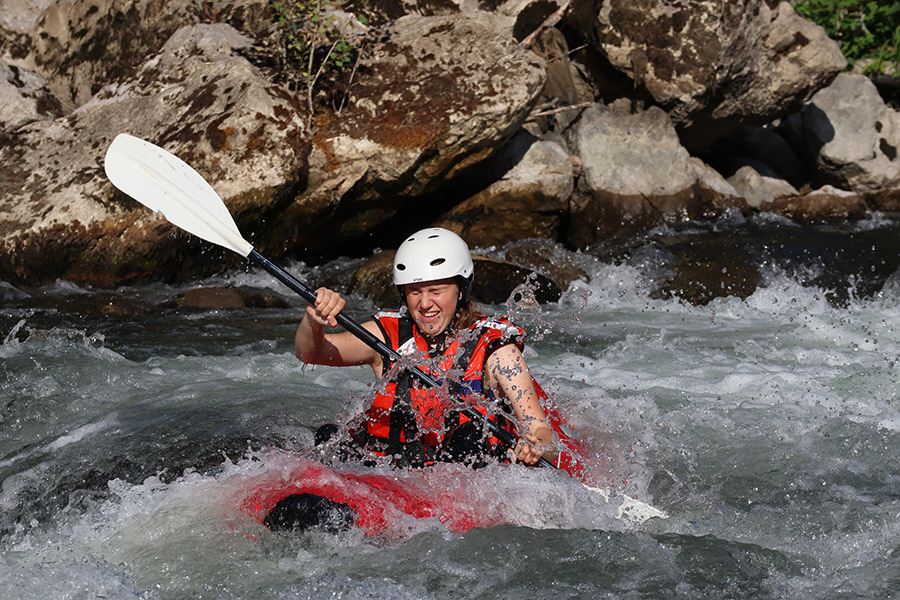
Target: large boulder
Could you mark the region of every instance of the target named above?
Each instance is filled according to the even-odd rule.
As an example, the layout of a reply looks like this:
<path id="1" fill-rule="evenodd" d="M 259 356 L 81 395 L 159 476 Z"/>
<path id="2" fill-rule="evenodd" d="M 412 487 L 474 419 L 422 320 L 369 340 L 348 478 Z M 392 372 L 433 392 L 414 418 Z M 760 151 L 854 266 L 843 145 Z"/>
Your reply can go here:
<path id="1" fill-rule="evenodd" d="M 525 238 L 559 239 L 563 223 L 574 186 L 574 165 L 566 149 L 557 142 L 539 139 L 521 130 L 499 154 L 484 166 L 484 171 L 491 173 L 503 173 L 500 179 L 491 183 L 479 192 L 456 205 L 434 223 L 459 233 L 470 245 L 485 247 L 499 245 Z"/>
<path id="2" fill-rule="evenodd" d="M 715 0 L 675 3 L 661 0 L 574 0 L 567 22 L 586 37 L 608 60 L 612 66 L 630 77 L 636 87 L 669 113 L 688 149 L 695 151 L 705 148 L 724 134 L 743 124 L 763 124 L 790 113 L 817 90 L 828 84 L 846 65 L 838 45 L 827 37 L 823 29 L 797 15 L 788 2 L 774 4 L 765 0 L 742 0 L 728 3 Z"/>
<path id="3" fill-rule="evenodd" d="M 500 304 L 510 301 L 514 302 L 531 300 L 541 303 L 558 301 L 562 293 L 562 288 L 553 280 L 530 268 L 504 260 L 495 259 L 475 254 L 473 258 L 475 274 L 472 290 L 472 297 L 476 302 L 488 304 Z M 389 250 L 377 253 L 365 262 L 354 272 L 349 291 L 367 298 L 377 306 L 386 307 L 400 306 L 400 298 L 397 288 L 392 281 L 392 267 L 395 251 Z"/>
<path id="4" fill-rule="evenodd" d="M 830 86 L 817 92 L 802 110 L 785 121 L 782 130 L 804 160 L 820 174 L 821 183 L 831 183 L 840 188 L 868 196 L 877 208 L 896 210 L 900 207 L 895 197 L 890 205 L 878 204 L 893 197 L 880 192 L 900 188 L 900 114 L 885 104 L 871 80 L 859 74 L 841 73 Z"/>
<path id="5" fill-rule="evenodd" d="M 520 128 L 540 94 L 546 77 L 544 63 L 539 57 L 518 47 L 503 31 L 507 21 L 487 13 L 476 12 L 444 17 L 405 16 L 389 25 L 362 64 L 352 90 L 349 109 L 332 119 L 320 118 L 310 161 L 309 189 L 298 197 L 288 217 L 297 223 L 294 239 L 308 249 L 331 249 L 355 239 L 388 222 L 410 217 L 417 224 L 428 214 L 435 216 L 451 206 L 447 199 L 426 196 L 471 173 L 472 168 L 493 155 Z M 411 230 L 415 226 L 399 226 L 397 230 Z"/>
<path id="6" fill-rule="evenodd" d="M 258 223 L 274 215 L 279 203 L 289 198 L 304 166 L 308 145 L 299 113 L 301 102 L 294 94 L 271 84 L 247 61 L 233 52 L 250 41 L 227 25 L 196 25 L 179 30 L 157 55 L 143 65 L 127 82 L 109 85 L 71 115 L 52 121 L 35 121 L 16 130 L 0 148 L 0 279 L 37 281 L 58 277 L 107 283 L 155 273 L 170 277 L 214 268 L 221 260 L 221 253 L 186 252 L 186 237 L 172 235 L 173 227 L 112 188 L 103 171 L 103 157 L 110 142 L 119 132 L 128 132 L 151 141 L 171 151 L 196 168 L 224 198 L 239 224 Z"/>
<path id="7" fill-rule="evenodd" d="M 56 0 L 4 0 L 0 5 L 0 58 L 11 64 L 18 66 L 28 66 L 24 63 L 32 49 L 32 33 L 43 11 L 58 1 Z"/>
<path id="8" fill-rule="evenodd" d="M 827 185 L 804 195 L 782 197 L 763 204 L 759 207 L 763 210 L 780 214 L 801 223 L 844 223 L 850 221 L 863 219 L 869 216 L 869 209 L 864 199 L 854 192 L 843 191 Z"/>
<path id="9" fill-rule="evenodd" d="M 45 79 L 39 73 L 15 66 L 8 65 L 0 59 L 0 131 L 10 131 L 26 123 L 41 119 L 51 119 L 61 116 L 63 109 L 58 99 L 49 88 Z"/>
<path id="10" fill-rule="evenodd" d="M 13 6 L 0 7 L 0 30 L 4 29 L 4 21 L 8 21 L 8 36 L 14 36 L 16 43 L 7 51 L 23 61 L 23 65 L 42 73 L 48 79 L 51 88 L 70 110 L 86 102 L 106 84 L 126 78 L 149 57 L 159 52 L 168 39 L 181 27 L 202 22 L 217 22 L 228 23 L 248 33 L 260 33 L 271 21 L 271 11 L 268 0 L 207 1 L 199 0 L 77 0 L 66 2 L 29 2 L 27 8 L 14 6 L 23 3 L 19 0 L 12 0 Z"/>
<path id="11" fill-rule="evenodd" d="M 198 21 L 189 2 L 182 0 L 165 0 L 158 2 L 147 0 L 125 3 L 114 0 L 77 0 L 73 2 L 57 2 L 50 5 L 40 16 L 32 33 L 33 50 L 30 59 L 36 70 L 46 74 L 55 93 L 72 109 L 86 102 L 107 83 L 117 80 L 143 62 L 147 56 L 155 54 L 175 31 L 184 25 Z"/>
<path id="12" fill-rule="evenodd" d="M 658 224 L 718 214 L 730 207 L 744 207 L 736 191 L 719 176 L 691 157 L 682 145 L 668 116 L 661 108 L 653 107 L 639 114 L 620 113 L 597 103 L 585 110 L 578 121 L 573 125 L 567 138 L 571 150 L 583 160 L 583 170 L 572 198 L 570 210 L 569 242 L 576 247 L 589 247 L 610 236 L 642 230 Z"/>

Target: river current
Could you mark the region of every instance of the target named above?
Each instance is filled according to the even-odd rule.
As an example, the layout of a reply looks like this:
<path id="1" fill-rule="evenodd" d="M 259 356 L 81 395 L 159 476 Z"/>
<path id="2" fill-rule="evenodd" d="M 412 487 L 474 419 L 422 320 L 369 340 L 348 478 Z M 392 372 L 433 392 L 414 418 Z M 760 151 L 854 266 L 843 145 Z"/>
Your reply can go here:
<path id="1" fill-rule="evenodd" d="M 0 285 L 0 598 L 380 598 L 784 598 L 900 598 L 900 414 L 897 401 L 900 354 L 900 273 L 886 273 L 873 285 L 864 274 L 883 270 L 884 261 L 838 277 L 822 278 L 834 267 L 819 255 L 775 256 L 785 243 L 758 242 L 762 282 L 751 296 L 718 298 L 701 307 L 653 293 L 673 261 L 658 235 L 622 261 L 608 262 L 585 253 L 576 256 L 590 278 L 573 283 L 559 302 L 539 306 L 518 301 L 485 309 L 510 315 L 529 330 L 527 361 L 605 473 L 605 485 L 664 509 L 670 517 L 636 524 L 623 521 L 576 482 L 548 470 L 498 465 L 477 471 L 444 469 L 402 477 L 444 477 L 458 487 L 461 505 L 496 514 L 499 525 L 455 534 L 436 519 L 406 520 L 386 534 L 368 538 L 361 533 L 275 535 L 236 509 L 234 498 L 248 481 L 312 446 L 312 428 L 358 411 L 372 389 L 365 369 L 304 368 L 292 355 L 292 335 L 303 305 L 264 273 L 249 268 L 184 285 L 145 284 L 101 291 L 60 282 L 33 290 Z M 211 286 L 246 285 L 284 296 L 291 308 L 201 311 L 176 308 L 172 299 L 189 288 Z M 849 234 L 857 245 L 900 235 L 897 224 L 883 219 L 843 231 L 815 230 L 839 254 Z M 355 260 L 343 259 L 321 266 L 287 265 L 297 276 L 314 285 L 325 275 L 352 270 Z M 781 239 L 798 239 L 809 231 L 775 220 Z M 351 314 L 362 321 L 375 307 L 351 296 Z M 744 222 L 727 226 L 738 239 Z"/>

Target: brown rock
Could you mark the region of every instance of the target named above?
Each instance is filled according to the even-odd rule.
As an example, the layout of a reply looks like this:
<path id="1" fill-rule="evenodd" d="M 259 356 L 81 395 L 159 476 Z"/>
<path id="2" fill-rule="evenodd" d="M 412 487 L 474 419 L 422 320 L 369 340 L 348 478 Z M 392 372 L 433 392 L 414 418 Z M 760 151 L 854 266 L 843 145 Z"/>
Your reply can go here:
<path id="1" fill-rule="evenodd" d="M 762 205 L 761 210 L 777 213 L 802 223 L 839 223 L 863 219 L 868 216 L 869 211 L 865 201 L 857 193 L 841 191 L 830 186 L 826 186 L 807 194 L 778 199 Z"/>
<path id="2" fill-rule="evenodd" d="M 560 288 L 550 279 L 530 269 L 504 261 L 473 255 L 475 266 L 475 275 L 472 292 L 474 301 L 489 304 L 501 304 L 507 301 L 519 286 L 526 285 L 530 287 L 535 298 L 540 303 L 557 301 L 561 294 Z M 354 275 L 351 291 L 366 297 L 381 307 L 391 307 L 400 305 L 400 297 L 392 281 L 392 265 L 395 251 L 382 251 L 359 267 Z"/>
<path id="3" fill-rule="evenodd" d="M 222 195 L 239 225 L 263 221 L 293 189 L 303 165 L 307 148 L 296 96 L 267 82 L 247 61 L 232 52 L 249 41 L 227 25 L 199 26 L 181 29 L 157 56 L 146 62 L 130 81 L 105 88 L 75 113 L 54 121 L 35 121 L 16 130 L 0 148 L 0 277 L 12 281 L 40 281 L 62 277 L 112 286 L 130 278 L 160 275 L 169 278 L 219 270 L 237 259 L 179 233 L 173 236 L 173 226 L 112 188 L 103 171 L 103 157 L 115 134 L 125 131 L 159 144 L 192 165 Z M 277 227 L 269 229 L 279 244 L 284 240 Z M 265 248 L 267 239 L 255 238 Z"/>
<path id="4" fill-rule="evenodd" d="M 420 220 L 426 211 L 432 219 L 449 206 L 434 196 L 425 208 L 418 203 L 421 197 L 444 187 L 496 152 L 519 129 L 539 95 L 546 77 L 542 59 L 518 47 L 503 31 L 503 24 L 492 14 L 478 12 L 444 17 L 405 16 L 390 24 L 359 69 L 364 73 L 352 87 L 351 108 L 335 119 L 321 119 L 310 159 L 309 187 L 297 200 L 286 218 L 297 220 L 296 244 L 312 249 L 332 248 L 355 239 L 404 212 L 414 211 Z M 310 218 L 320 224 L 313 231 Z"/>
<path id="5" fill-rule="evenodd" d="M 746 298 L 756 290 L 762 279 L 759 266 L 746 255 L 744 250 L 736 245 L 726 236 L 711 236 L 703 238 L 689 237 L 685 239 L 671 238 L 666 241 L 666 246 L 677 258 L 671 278 L 662 282 L 652 296 L 664 298 L 679 297 L 694 305 L 704 305 L 719 297 L 734 296 Z"/>
<path id="6" fill-rule="evenodd" d="M 567 289 L 572 282 L 578 280 L 590 281 L 590 276 L 578 263 L 570 252 L 566 251 L 556 243 L 547 243 L 540 240 L 524 240 L 505 251 L 505 259 L 514 264 L 527 267 L 549 278 L 562 290 Z"/>
<path id="7" fill-rule="evenodd" d="M 527 238 L 559 239 L 563 220 L 574 187 L 573 166 L 567 151 L 557 142 L 539 140 L 522 131 L 493 159 L 484 166 L 485 171 L 505 173 L 500 179 L 473 196 L 461 202 L 436 221 L 436 225 L 453 230 L 473 246 L 487 247 Z"/>
<path id="8" fill-rule="evenodd" d="M 645 92 L 669 113 L 686 147 L 694 151 L 704 149 L 721 136 L 742 125 L 767 123 L 778 117 L 787 115 L 817 90 L 828 84 L 846 65 L 838 45 L 827 37 L 823 29 L 797 15 L 789 3 L 748 0 L 729 2 L 706 0 L 675 4 L 662 0 L 574 0 L 566 22 L 584 34 L 615 68 L 629 76 L 639 92 Z"/>
<path id="9" fill-rule="evenodd" d="M 284 300 L 274 295 L 244 288 L 209 287 L 189 290 L 176 299 L 176 306 L 183 308 L 189 308 L 206 310 L 215 309 L 223 310 L 241 308 L 288 308 L 289 304 Z"/>

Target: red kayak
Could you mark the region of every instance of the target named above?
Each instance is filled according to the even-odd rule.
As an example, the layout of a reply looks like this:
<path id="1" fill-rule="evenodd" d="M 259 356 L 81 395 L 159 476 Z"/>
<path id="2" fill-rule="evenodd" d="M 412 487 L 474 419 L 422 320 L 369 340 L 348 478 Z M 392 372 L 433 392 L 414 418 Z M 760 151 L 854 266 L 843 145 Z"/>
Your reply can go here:
<path id="1" fill-rule="evenodd" d="M 250 493 L 239 501 L 240 509 L 251 517 L 272 527 L 275 511 L 288 511 L 284 525 L 314 526 L 323 525 L 339 530 L 353 524 L 369 535 L 379 534 L 394 527 L 407 515 L 417 519 L 435 519 L 452 531 L 461 532 L 477 527 L 495 526 L 506 521 L 492 510 L 473 510 L 472 506 L 460 501 L 460 485 L 466 485 L 458 476 L 451 481 L 430 482 L 385 468 L 368 468 L 351 465 L 342 465 L 332 468 L 310 459 L 295 457 L 283 457 L 275 469 L 252 479 L 244 489 L 250 488 Z M 556 467 L 582 482 L 585 472 L 580 443 L 567 434 L 559 414 L 538 387 L 553 428 L 566 451 L 560 452 Z"/>
<path id="2" fill-rule="evenodd" d="M 497 525 L 492 520 L 469 510 L 458 510 L 459 500 L 450 492 L 436 494 L 422 489 L 412 481 L 393 476 L 383 470 L 349 466 L 332 469 L 311 459 L 295 458 L 292 465 L 286 464 L 284 470 L 264 474 L 252 480 L 253 492 L 241 502 L 241 510 L 263 523 L 267 516 L 282 500 L 295 495 L 306 495 L 328 499 L 330 507 L 341 505 L 348 507 L 353 513 L 354 523 L 368 535 L 379 534 L 394 527 L 406 514 L 418 519 L 436 519 L 454 531 L 464 531 L 477 527 Z"/>

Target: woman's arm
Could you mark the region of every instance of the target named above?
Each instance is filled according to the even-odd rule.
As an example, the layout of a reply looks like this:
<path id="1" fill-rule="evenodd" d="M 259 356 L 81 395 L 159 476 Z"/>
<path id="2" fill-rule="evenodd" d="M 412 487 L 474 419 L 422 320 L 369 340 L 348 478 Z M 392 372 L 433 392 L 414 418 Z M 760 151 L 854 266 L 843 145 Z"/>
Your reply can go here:
<path id="1" fill-rule="evenodd" d="M 377 377 L 381 377 L 382 363 L 380 354 L 349 332 L 333 333 L 329 334 L 325 333 L 325 327 L 337 327 L 336 316 L 344 309 L 346 302 L 338 293 L 326 288 L 318 288 L 316 302 L 309 304 L 295 334 L 295 353 L 298 359 L 309 364 L 319 364 L 333 366 L 351 366 L 369 364 Z M 373 320 L 361 325 L 383 341 L 383 336 Z"/>
<path id="2" fill-rule="evenodd" d="M 521 439 L 515 450 L 517 460 L 534 465 L 542 456 L 551 461 L 555 459 L 557 453 L 553 446 L 554 439 L 553 432 L 533 384 L 531 375 L 523 356 L 515 344 L 507 344 L 494 351 L 487 359 L 486 367 L 487 383 L 492 387 L 501 391 L 510 404 L 521 427 L 525 428 Z"/>

